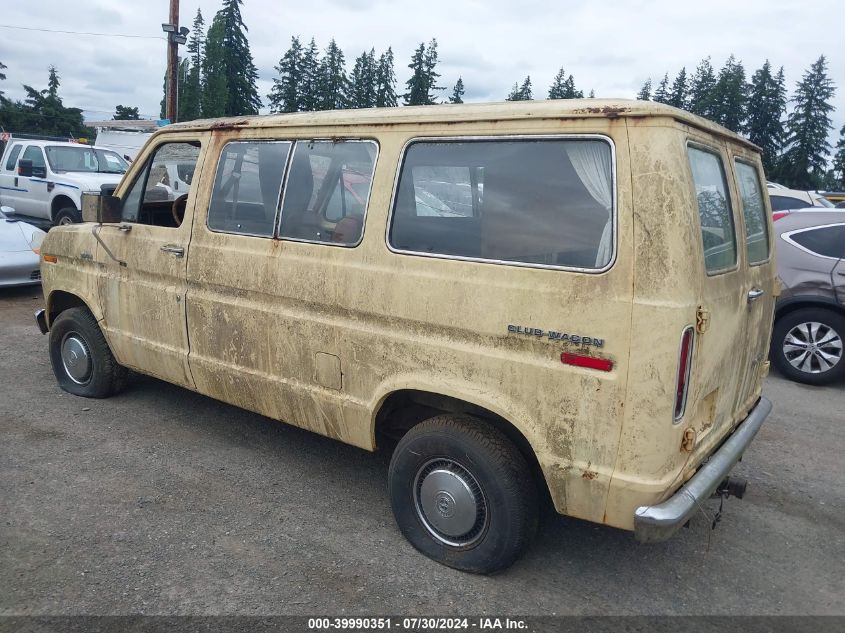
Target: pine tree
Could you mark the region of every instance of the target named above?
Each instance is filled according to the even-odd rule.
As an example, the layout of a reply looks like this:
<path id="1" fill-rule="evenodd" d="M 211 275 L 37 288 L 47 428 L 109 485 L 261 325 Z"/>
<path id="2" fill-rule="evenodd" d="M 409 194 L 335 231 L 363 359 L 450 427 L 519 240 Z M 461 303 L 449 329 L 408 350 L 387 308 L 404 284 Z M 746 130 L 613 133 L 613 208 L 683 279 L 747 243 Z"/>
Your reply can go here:
<path id="1" fill-rule="evenodd" d="M 376 107 L 394 107 L 398 106 L 398 98 L 395 90 L 396 82 L 396 78 L 394 68 L 394 57 L 392 49 L 389 47 L 379 58 L 376 74 Z"/>
<path id="2" fill-rule="evenodd" d="M 713 92 L 714 96 L 712 120 L 736 132 L 740 132 L 743 128 L 747 113 L 748 89 L 745 78 L 745 72 L 741 62 L 736 61 L 732 54 L 726 62 L 725 66 L 720 71 Z"/>
<path id="3" fill-rule="evenodd" d="M 345 58 L 343 53 L 333 38 L 326 50 L 320 65 L 318 79 L 318 109 L 323 110 L 341 109 L 349 107 L 350 100 L 349 96 L 350 84 L 345 67 Z"/>
<path id="4" fill-rule="evenodd" d="M 591 98 L 591 99 L 596 97 L 594 89 L 591 89 L 589 94 L 589 98 Z"/>
<path id="5" fill-rule="evenodd" d="M 507 101 L 516 101 L 521 100 L 519 83 L 515 81 L 510 92 L 505 99 Z"/>
<path id="6" fill-rule="evenodd" d="M 714 107 L 713 103 L 716 80 L 713 68 L 709 56 L 700 62 L 690 83 L 688 103 L 688 108 L 691 113 L 707 118 L 713 118 L 714 114 Z"/>
<path id="7" fill-rule="evenodd" d="M 60 84 L 57 70 L 54 65 L 49 65 L 48 87 L 47 92 L 50 97 L 57 98 L 58 96 L 58 89 Z"/>
<path id="8" fill-rule="evenodd" d="M 367 108 L 376 107 L 377 101 L 377 65 L 374 48 L 369 51 L 365 51 L 356 59 L 351 76 L 351 108 Z"/>
<path id="9" fill-rule="evenodd" d="M 202 80 L 203 51 L 205 40 L 205 23 L 200 9 L 199 8 L 193 22 L 191 36 L 187 45 L 188 59 L 188 68 L 179 97 L 179 121 L 188 121 L 197 119 L 202 116 L 201 105 Z"/>
<path id="10" fill-rule="evenodd" d="M 115 112 L 113 120 L 140 120 L 139 108 L 120 105 L 116 105 Z"/>
<path id="11" fill-rule="evenodd" d="M 314 38 L 312 37 L 308 45 L 303 51 L 301 59 L 301 86 L 300 88 L 301 100 L 300 106 L 302 110 L 311 111 L 318 109 L 319 99 L 319 78 L 320 68 L 319 51 Z"/>
<path id="12" fill-rule="evenodd" d="M 566 75 L 563 68 L 561 67 L 555 77 L 549 89 L 548 95 L 547 99 L 564 99 L 583 98 L 583 92 L 575 88 L 574 78 L 572 74 Z"/>
<path id="13" fill-rule="evenodd" d="M 440 76 L 435 69 L 438 61 L 437 44 L 436 39 L 431 39 L 427 49 L 425 43 L 421 43 L 414 53 L 411 62 L 408 66 L 413 72 L 411 78 L 405 83 L 408 90 L 403 97 L 406 105 L 432 105 L 438 103 L 433 92 L 445 89 L 435 84 Z"/>
<path id="14" fill-rule="evenodd" d="M 778 172 L 785 185 L 801 189 L 815 189 L 819 187 L 826 171 L 826 158 L 830 153 L 831 146 L 828 140 L 828 135 L 833 126 L 829 115 L 834 109 L 830 102 L 836 91 L 832 81 L 827 75 L 827 61 L 823 55 L 805 73 L 797 85 L 795 94 L 791 100 L 795 105 L 787 120 L 786 128 L 787 134 L 785 151 L 780 162 Z"/>
<path id="15" fill-rule="evenodd" d="M 747 137 L 763 149 L 762 162 L 767 173 L 773 173 L 777 164 L 777 158 L 782 148 L 784 137 L 784 127 L 782 119 L 786 109 L 786 92 L 783 66 L 776 76 L 772 76 L 770 63 L 767 59 L 763 66 L 754 73 L 750 82 L 748 115 L 744 130 Z"/>
<path id="16" fill-rule="evenodd" d="M 530 75 L 525 78 L 519 89 L 520 100 L 532 100 L 533 97 L 532 92 L 532 88 Z"/>
<path id="17" fill-rule="evenodd" d="M 668 103 L 669 97 L 669 82 L 668 73 L 666 73 L 660 83 L 657 89 L 654 93 L 653 100 L 660 103 Z"/>
<path id="18" fill-rule="evenodd" d="M 8 68 L 6 65 L 1 62 L 0 63 L 0 81 L 5 81 L 6 79 L 6 75 L 1 71 Z M 2 90 L 0 90 L 0 103 L 1 105 L 4 99 L 4 94 Z"/>
<path id="19" fill-rule="evenodd" d="M 240 8 L 244 0 L 223 0 L 223 5 L 215 16 L 208 34 L 206 44 L 203 113 L 210 116 L 236 116 L 257 113 L 262 104 L 258 92 L 256 83 L 258 76 L 246 36 L 248 30 L 243 21 Z M 207 112 L 205 106 L 207 101 L 209 108 Z"/>
<path id="20" fill-rule="evenodd" d="M 464 103 L 463 98 L 465 91 L 464 85 L 461 77 L 459 77 L 453 88 L 453 92 L 451 97 L 449 99 L 449 103 L 456 104 L 460 104 Z"/>
<path id="21" fill-rule="evenodd" d="M 59 94 L 60 78 L 56 67 L 50 66 L 47 89 L 38 90 L 28 85 L 23 86 L 26 96 L 23 102 L 3 99 L 0 109 L 0 127 L 22 133 L 27 133 L 66 137 L 86 137 L 94 132 L 85 126 L 81 109 L 65 107 Z"/>
<path id="22" fill-rule="evenodd" d="M 226 75 L 226 68 L 224 36 L 224 26 L 222 20 L 215 16 L 207 33 L 203 56 L 201 109 L 203 116 L 212 118 L 226 116 L 228 86 Z"/>
<path id="23" fill-rule="evenodd" d="M 833 162 L 833 186 L 838 190 L 845 191 L 845 124 L 840 131 L 840 137 L 836 146 L 837 150 Z"/>
<path id="24" fill-rule="evenodd" d="M 301 92 L 303 81 L 302 63 L 303 59 L 303 48 L 298 37 L 292 37 L 290 47 L 275 67 L 279 77 L 273 78 L 273 86 L 268 97 L 271 113 L 286 112 L 284 113 L 296 112 L 303 108 L 303 98 Z"/>
<path id="25" fill-rule="evenodd" d="M 651 99 L 652 82 L 650 78 L 646 80 L 646 81 L 638 93 L 636 99 L 647 101 Z"/>
<path id="26" fill-rule="evenodd" d="M 677 108 L 684 109 L 688 106 L 688 86 L 687 75 L 685 67 L 682 67 L 674 81 L 668 98 L 668 104 Z"/>

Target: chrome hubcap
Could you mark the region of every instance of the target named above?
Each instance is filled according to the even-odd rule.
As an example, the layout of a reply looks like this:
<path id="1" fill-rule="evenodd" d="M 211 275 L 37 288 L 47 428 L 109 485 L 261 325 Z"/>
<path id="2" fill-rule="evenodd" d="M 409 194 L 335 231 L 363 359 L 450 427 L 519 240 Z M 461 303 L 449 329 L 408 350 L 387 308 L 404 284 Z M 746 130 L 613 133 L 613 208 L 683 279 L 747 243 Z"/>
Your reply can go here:
<path id="1" fill-rule="evenodd" d="M 787 334 L 783 343 L 783 352 L 786 358 L 792 366 L 803 372 L 816 374 L 825 372 L 830 370 L 842 360 L 843 352 L 843 342 L 841 337 L 836 331 L 826 324 L 817 322 L 806 322 L 795 326 Z"/>
<path id="2" fill-rule="evenodd" d="M 92 367 L 90 351 L 87 345 L 80 335 L 72 332 L 65 335 L 61 347 L 61 357 L 65 371 L 69 378 L 76 383 L 81 385 L 86 383 L 90 379 Z"/>
<path id="3" fill-rule="evenodd" d="M 443 458 L 427 462 L 418 472 L 414 484 L 414 503 L 419 518 L 431 535 L 437 540 L 447 545 L 458 547 L 465 547 L 471 545 L 483 535 L 489 518 L 489 513 L 485 497 L 474 476 L 463 466 L 451 459 Z"/>
<path id="4" fill-rule="evenodd" d="M 72 219 L 67 216 L 63 216 L 59 221 L 58 223 L 60 226 L 63 225 L 68 225 L 73 223 Z"/>

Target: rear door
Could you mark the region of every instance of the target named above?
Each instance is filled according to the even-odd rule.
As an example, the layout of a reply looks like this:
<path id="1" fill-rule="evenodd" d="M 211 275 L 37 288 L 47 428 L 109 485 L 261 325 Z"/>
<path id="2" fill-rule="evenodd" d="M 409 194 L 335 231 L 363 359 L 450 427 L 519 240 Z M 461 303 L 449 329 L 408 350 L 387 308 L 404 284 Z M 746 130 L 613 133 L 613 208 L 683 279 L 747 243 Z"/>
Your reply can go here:
<path id="1" fill-rule="evenodd" d="M 19 178 L 17 174 L 17 163 L 24 146 L 22 143 L 15 143 L 10 145 L 6 154 L 4 164 L 0 166 L 0 201 L 3 205 L 15 208 L 19 202 L 18 200 L 20 193 L 26 190 L 26 179 Z M 21 180 L 25 181 L 22 186 Z"/>
<path id="2" fill-rule="evenodd" d="M 701 238 L 700 252 L 703 260 L 700 282 L 699 332 L 696 338 L 690 397 L 702 412 L 697 429 L 699 451 L 708 452 L 747 411 L 748 394 L 756 389 L 771 326 L 772 281 L 766 278 L 770 270 L 764 263 L 753 273 L 748 266 L 744 228 L 739 197 L 734 195 L 732 158 L 726 145 L 711 138 L 688 142 L 687 151 L 693 184 Z M 752 226 L 752 248 L 769 252 L 769 232 L 766 219 Z"/>
<path id="3" fill-rule="evenodd" d="M 743 412 L 749 409 L 760 395 L 765 372 L 764 365 L 768 356 L 775 300 L 775 262 L 771 255 L 772 249 L 770 214 L 765 207 L 764 185 L 765 181 L 758 161 L 752 156 L 734 156 L 733 167 L 737 202 L 740 210 L 739 218 L 743 227 L 740 251 L 744 256 L 747 290 L 747 315 L 744 332 L 740 344 L 742 355 L 741 369 L 745 372 L 738 385 L 733 411 Z"/>

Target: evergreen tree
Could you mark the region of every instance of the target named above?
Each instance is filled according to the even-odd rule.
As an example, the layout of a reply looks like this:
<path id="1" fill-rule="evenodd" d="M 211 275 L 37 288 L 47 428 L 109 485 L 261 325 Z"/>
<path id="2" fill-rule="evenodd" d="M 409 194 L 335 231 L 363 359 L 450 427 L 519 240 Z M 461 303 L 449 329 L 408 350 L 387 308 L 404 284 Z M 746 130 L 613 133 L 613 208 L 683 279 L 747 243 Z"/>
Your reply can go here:
<path id="1" fill-rule="evenodd" d="M 716 83 L 716 79 L 712 65 L 709 56 L 700 62 L 690 83 L 688 103 L 688 108 L 691 113 L 707 118 L 713 118 L 714 114 L 714 90 Z"/>
<path id="2" fill-rule="evenodd" d="M 200 9 L 198 9 L 192 27 L 192 33 L 187 46 L 188 57 L 187 62 L 187 70 L 185 74 L 182 87 L 179 94 L 179 121 L 188 121 L 197 119 L 202 116 L 201 105 L 202 82 L 203 51 L 205 40 L 205 23 Z"/>
<path id="3" fill-rule="evenodd" d="M 226 57 L 223 21 L 216 15 L 207 33 L 204 50 L 202 72 L 202 88 L 201 109 L 203 116 L 211 118 L 225 116 L 227 112 L 227 105 L 228 85 L 226 73 Z"/>
<path id="4" fill-rule="evenodd" d="M 284 112 L 296 112 L 303 109 L 303 97 L 301 93 L 303 82 L 303 48 L 298 37 L 292 37 L 290 47 L 275 67 L 279 77 L 273 78 L 273 86 L 268 97 L 271 113 Z"/>
<path id="5" fill-rule="evenodd" d="M 6 79 L 6 75 L 2 72 L 3 70 L 8 68 L 6 65 L 1 62 L 0 63 L 0 81 L 5 81 Z M 0 90 L 0 102 L 1 104 L 4 98 L 4 94 L 2 90 Z"/>
<path id="6" fill-rule="evenodd" d="M 589 94 L 589 98 L 595 98 L 595 93 L 594 89 L 591 89 Z"/>
<path id="7" fill-rule="evenodd" d="M 515 81 L 510 92 L 505 99 L 507 101 L 516 101 L 521 100 L 519 83 Z"/>
<path id="8" fill-rule="evenodd" d="M 677 108 L 683 109 L 687 108 L 688 98 L 687 94 L 688 90 L 688 86 L 687 75 L 685 67 L 682 67 L 674 81 L 668 97 L 668 104 Z"/>
<path id="9" fill-rule="evenodd" d="M 767 173 L 774 173 L 777 163 L 777 158 L 782 148 L 784 137 L 784 128 L 782 118 L 786 109 L 786 92 L 783 66 L 776 76 L 772 75 L 770 63 L 767 59 L 763 66 L 753 74 L 750 85 L 748 114 L 744 132 L 749 139 L 763 149 L 762 162 Z"/>
<path id="10" fill-rule="evenodd" d="M 320 65 L 318 80 L 318 98 L 317 109 L 323 110 L 340 109 L 348 107 L 350 102 L 349 96 L 350 82 L 345 69 L 345 58 L 343 53 L 333 38 L 326 50 Z"/>
<path id="11" fill-rule="evenodd" d="M 564 99 L 583 98 L 583 92 L 575 88 L 574 78 L 572 74 L 566 75 L 563 68 L 561 67 L 555 77 L 552 84 L 549 89 L 548 95 L 547 99 Z"/>
<path id="12" fill-rule="evenodd" d="M 525 78 L 519 89 L 519 100 L 532 100 L 533 97 L 532 92 L 532 88 L 530 75 Z"/>
<path id="13" fill-rule="evenodd" d="M 822 55 L 805 73 L 796 88 L 792 101 L 795 105 L 787 120 L 786 129 L 786 150 L 781 159 L 778 172 L 784 183 L 794 188 L 805 189 L 815 189 L 820 186 L 826 171 L 826 158 L 830 153 L 831 146 L 828 140 L 828 135 L 833 126 L 829 115 L 834 109 L 830 102 L 836 92 L 832 81 L 827 75 L 827 61 Z"/>
<path id="14" fill-rule="evenodd" d="M 389 47 L 380 57 L 378 62 L 376 74 L 376 107 L 396 107 L 398 104 L 398 98 L 395 90 L 396 82 L 396 78 L 394 68 L 394 57 L 392 49 Z"/>
<path id="15" fill-rule="evenodd" d="M 840 137 L 836 146 L 837 150 L 833 161 L 832 188 L 841 191 L 845 191 L 845 124 L 840 131 Z"/>
<path id="16" fill-rule="evenodd" d="M 660 103 L 668 103 L 669 97 L 670 97 L 669 90 L 669 82 L 668 73 L 666 73 L 660 83 L 657 89 L 654 93 L 653 100 Z"/>
<path id="17" fill-rule="evenodd" d="M 737 62 L 732 54 L 726 62 L 725 66 L 720 71 L 713 92 L 713 113 L 712 120 L 736 132 L 740 132 L 743 128 L 746 117 L 748 94 L 744 68 L 741 62 Z"/>
<path id="18" fill-rule="evenodd" d="M 374 48 L 369 51 L 365 51 L 356 59 L 351 78 L 351 108 L 367 108 L 376 107 L 377 101 L 377 65 Z"/>
<path id="19" fill-rule="evenodd" d="M 113 118 L 113 120 L 140 120 L 139 108 L 120 105 L 117 104 Z"/>
<path id="20" fill-rule="evenodd" d="M 318 48 L 313 36 L 308 45 L 303 51 L 301 59 L 301 86 L 300 88 L 301 100 L 300 106 L 302 110 L 311 111 L 318 109 L 319 95 L 319 82 L 320 64 Z"/>
<path id="21" fill-rule="evenodd" d="M 10 101 L 4 98 L 0 107 L 0 127 L 22 133 L 26 133 L 76 138 L 89 136 L 94 132 L 85 126 L 81 109 L 65 107 L 59 94 L 60 78 L 54 66 L 49 67 L 48 87 L 40 91 L 28 85 L 23 86 L 26 96 L 24 101 Z"/>
<path id="22" fill-rule="evenodd" d="M 416 50 L 408 67 L 413 71 L 411 78 L 405 83 L 408 91 L 403 97 L 406 105 L 432 105 L 438 103 L 433 92 L 445 89 L 435 84 L 440 76 L 435 69 L 438 61 L 437 44 L 436 39 L 432 39 L 427 48 L 422 42 Z"/>
<path id="23" fill-rule="evenodd" d="M 652 83 L 650 78 L 645 82 L 637 95 L 637 100 L 643 100 L 647 101 L 651 99 Z"/>
<path id="24" fill-rule="evenodd" d="M 465 91 L 464 85 L 461 77 L 459 77 L 453 89 L 453 94 L 449 99 L 449 103 L 456 104 L 460 104 L 464 103 L 463 98 Z"/>
<path id="25" fill-rule="evenodd" d="M 258 76 L 246 36 L 248 30 L 243 21 L 240 8 L 244 0 L 223 0 L 223 5 L 215 16 L 207 38 L 205 62 L 206 88 L 209 92 L 203 99 L 203 106 L 207 100 L 212 109 L 206 113 L 212 116 L 236 116 L 257 113 L 262 104 L 259 97 L 256 83 Z"/>

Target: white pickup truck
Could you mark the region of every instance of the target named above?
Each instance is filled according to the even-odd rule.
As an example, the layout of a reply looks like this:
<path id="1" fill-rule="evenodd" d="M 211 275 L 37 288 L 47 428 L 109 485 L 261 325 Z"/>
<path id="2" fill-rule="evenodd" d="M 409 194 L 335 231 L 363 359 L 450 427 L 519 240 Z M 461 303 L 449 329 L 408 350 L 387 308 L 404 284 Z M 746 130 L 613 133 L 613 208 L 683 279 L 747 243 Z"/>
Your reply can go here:
<path id="1" fill-rule="evenodd" d="M 128 167 L 128 163 L 118 154 L 108 149 L 69 142 L 24 139 L 13 136 L 5 139 L 5 146 L 0 159 L 0 204 L 14 208 L 16 214 L 44 220 L 53 224 L 68 224 L 81 221 L 81 195 L 86 192 L 101 192 L 101 185 L 117 185 Z"/>

